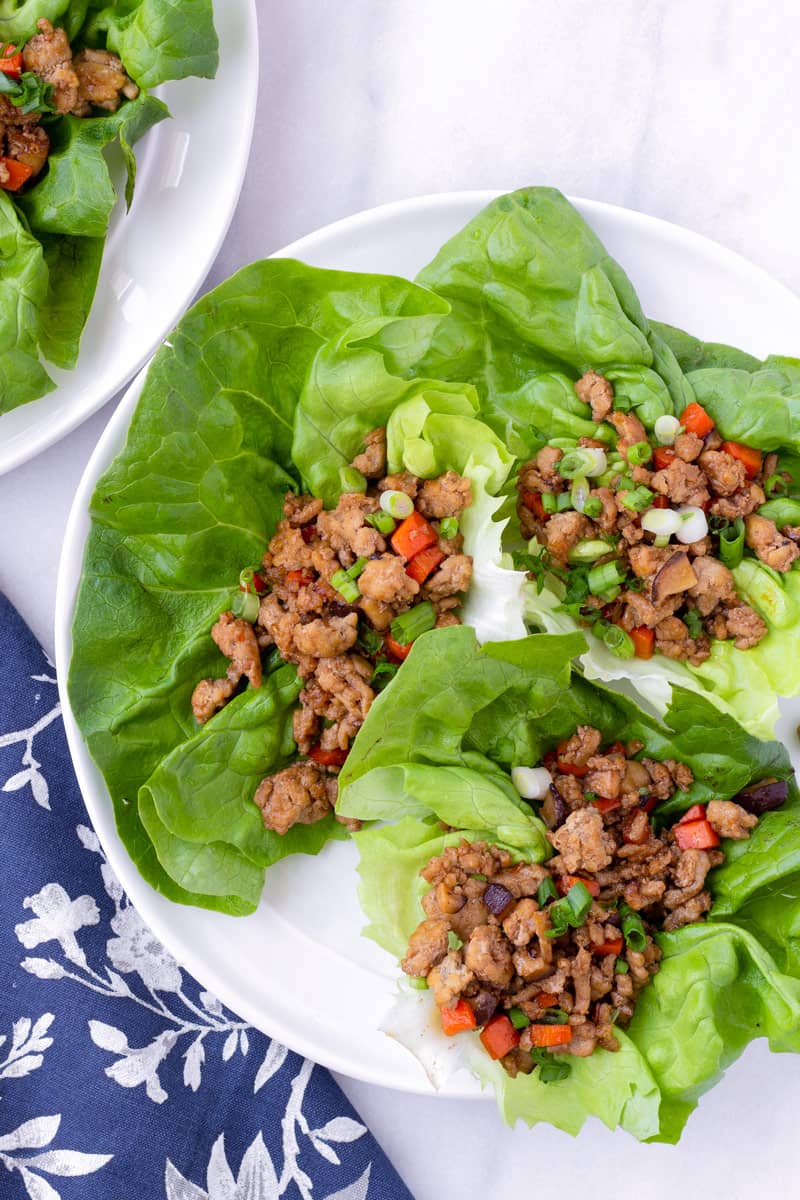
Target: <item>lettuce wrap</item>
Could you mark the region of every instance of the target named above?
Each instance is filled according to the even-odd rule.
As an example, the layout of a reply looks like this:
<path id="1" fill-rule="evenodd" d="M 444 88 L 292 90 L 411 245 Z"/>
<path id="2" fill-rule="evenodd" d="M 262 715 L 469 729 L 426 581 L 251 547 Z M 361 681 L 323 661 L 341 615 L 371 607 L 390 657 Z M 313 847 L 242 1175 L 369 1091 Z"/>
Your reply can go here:
<path id="1" fill-rule="evenodd" d="M 536 1073 L 511 1078 L 485 1054 L 475 1034 L 444 1037 L 431 995 L 404 985 L 382 1028 L 417 1054 L 436 1084 L 465 1067 L 493 1088 L 508 1123 L 547 1121 L 574 1135 L 591 1115 L 642 1140 L 676 1141 L 697 1101 L 755 1036 L 766 1036 L 773 1051 L 800 1051 L 800 963 L 797 954 L 800 847 L 800 800 L 786 751 L 775 743 L 760 741 L 698 694 L 677 688 L 661 723 L 630 700 L 582 677 L 572 665 L 580 637 L 537 635 L 513 642 L 478 645 L 472 630 L 455 627 L 418 640 L 395 687 L 376 700 L 341 776 L 339 810 L 345 814 L 394 821 L 358 832 L 362 905 L 369 922 L 364 932 L 396 958 L 405 954 L 411 932 L 426 915 L 420 902 L 427 887 L 418 870 L 450 843 L 487 840 L 508 849 L 514 858 L 543 861 L 551 851 L 532 807 L 514 796 L 509 774 L 512 766 L 533 765 L 580 722 L 596 726 L 606 739 L 640 739 L 649 755 L 688 763 L 696 776 L 692 787 L 655 811 L 657 820 L 713 798 L 729 798 L 754 781 L 772 777 L 789 781 L 785 807 L 762 816 L 749 841 L 726 843 L 726 860 L 707 879 L 714 901 L 708 921 L 657 936 L 663 955 L 660 969 L 639 998 L 632 1024 L 618 1035 L 621 1047 L 617 1054 L 598 1049 L 588 1058 L 572 1059 L 569 1078 L 543 1084 Z M 476 778 L 472 786 L 453 785 L 467 771 Z"/>
<path id="2" fill-rule="evenodd" d="M 572 387 L 585 370 L 596 369 L 612 382 L 617 400 L 636 414 L 650 433 L 661 415 L 678 415 L 695 399 L 709 412 L 723 438 L 779 455 L 778 469 L 792 474 L 790 495 L 764 504 L 761 515 L 790 524 L 800 524 L 800 473 L 797 468 L 800 439 L 800 360 L 775 355 L 762 362 L 732 347 L 701 342 L 682 331 L 647 321 L 629 279 L 567 199 L 552 188 L 527 188 L 493 201 L 443 247 L 417 279 L 449 302 L 450 311 L 440 324 L 419 370 L 472 383 L 479 392 L 482 416 L 520 459 L 527 459 L 554 436 L 571 445 L 582 436 L 608 436 L 610 427 L 596 425 Z M 739 652 L 731 642 L 714 641 L 710 659 L 696 667 L 662 657 L 621 662 L 592 635 L 582 661 L 587 676 L 607 681 L 628 678 L 645 699 L 664 712 L 672 684 L 711 695 L 719 707 L 763 737 L 772 734 L 778 714 L 777 695 L 792 696 L 800 692 L 800 661 L 796 632 L 800 625 L 800 564 L 781 577 L 752 557 L 735 573 L 738 592 L 766 621 L 769 634 L 754 648 Z M 574 619 L 559 610 L 564 590 L 551 574 L 542 588 L 527 588 L 526 612 L 530 625 L 557 633 L 577 628 Z"/>
<path id="3" fill-rule="evenodd" d="M 44 18 L 64 29 L 74 48 L 105 48 L 119 55 L 141 92 L 135 100 L 124 100 L 115 114 L 97 108 L 91 117 L 49 114 L 43 118 L 52 147 L 44 173 L 19 192 L 0 192 L 0 250 L 3 260 L 3 280 L 0 289 L 0 414 L 40 397 L 56 387 L 42 362 L 70 370 L 77 362 L 81 336 L 93 301 L 109 222 L 118 197 L 105 152 L 110 145 L 117 144 L 127 169 L 126 204 L 132 204 L 136 171 L 133 146 L 150 128 L 170 116 L 166 105 L 149 92 L 160 84 L 193 75 L 212 78 L 217 70 L 218 52 L 211 0 L 117 0 L 113 3 L 63 0 L 8 0 L 0 6 L 0 45 L 24 43 L 37 33 L 37 20 Z"/>
<path id="4" fill-rule="evenodd" d="M 503 523 L 493 518 L 514 457 L 477 415 L 478 397 L 470 385 L 408 377 L 447 306 L 431 293 L 398 278 L 317 270 L 286 259 L 251 265 L 205 297 L 184 318 L 151 366 L 122 451 L 99 481 L 91 505 L 92 524 L 73 624 L 73 651 L 68 684 L 76 719 L 112 795 L 120 834 L 143 877 L 171 899 L 240 914 L 256 908 L 267 865 L 292 852 L 316 853 L 329 837 L 346 835 L 332 816 L 280 836 L 265 829 L 252 795 L 261 779 L 284 768 L 296 755 L 290 721 L 302 683 L 291 666 L 270 660 L 261 688 L 245 690 L 198 730 L 191 711 L 191 691 L 202 677 L 224 675 L 227 662 L 209 636 L 212 625 L 234 596 L 241 568 L 260 559 L 278 523 L 286 490 L 306 489 L 332 505 L 347 488 L 349 465 L 371 430 L 385 424 L 389 467 L 431 477 L 451 468 L 471 478 L 473 501 L 462 522 L 465 552 L 474 555 L 476 568 L 464 613 L 485 640 L 512 618 L 497 607 L 495 585 L 509 576 L 505 606 L 514 610 L 522 634 L 520 576 L 498 566 Z"/>

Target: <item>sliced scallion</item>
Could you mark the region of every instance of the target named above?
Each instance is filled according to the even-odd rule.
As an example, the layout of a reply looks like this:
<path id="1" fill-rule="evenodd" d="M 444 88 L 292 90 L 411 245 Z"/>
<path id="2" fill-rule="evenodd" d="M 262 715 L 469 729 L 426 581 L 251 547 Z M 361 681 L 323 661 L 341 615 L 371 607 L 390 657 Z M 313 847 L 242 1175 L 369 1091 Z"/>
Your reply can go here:
<path id="1" fill-rule="evenodd" d="M 635 645 L 626 631 L 618 625 L 607 622 L 596 622 L 593 631 L 602 641 L 609 651 L 617 657 L 623 659 L 629 659 L 635 656 Z"/>
<path id="2" fill-rule="evenodd" d="M 459 529 L 459 520 L 455 517 L 447 517 L 440 520 L 439 532 L 441 537 L 446 540 L 452 540 L 458 535 Z"/>
<path id="3" fill-rule="evenodd" d="M 625 959 L 621 958 L 617 958 L 615 962 L 615 974 L 625 974 L 629 973 L 629 965 Z"/>
<path id="4" fill-rule="evenodd" d="M 659 443 L 663 446 L 672 445 L 677 437 L 681 427 L 678 419 L 674 416 L 665 414 L 657 418 L 654 427 L 654 432 Z"/>
<path id="5" fill-rule="evenodd" d="M 642 485 L 638 485 L 632 490 L 625 490 L 623 494 L 619 497 L 621 504 L 630 511 L 639 512 L 645 511 L 651 504 L 655 494 L 648 488 Z"/>
<path id="6" fill-rule="evenodd" d="M 745 527 L 742 518 L 737 518 L 730 525 L 720 531 L 719 540 L 720 559 L 728 568 L 733 569 L 741 563 L 744 554 L 745 536 Z"/>
<path id="7" fill-rule="evenodd" d="M 676 533 L 682 523 L 680 515 L 674 510 L 669 508 L 652 508 L 644 512 L 641 519 L 642 528 L 646 531 L 658 536 L 664 536 L 668 538 Z"/>
<path id="8" fill-rule="evenodd" d="M 405 492 L 390 489 L 383 492 L 380 498 L 380 506 L 382 510 L 397 519 L 404 519 L 411 515 L 414 510 L 413 500 Z"/>
<path id="9" fill-rule="evenodd" d="M 626 574 L 625 568 L 616 560 L 593 567 L 589 572 L 587 578 L 590 594 L 597 595 L 620 584 L 624 581 Z"/>
<path id="10" fill-rule="evenodd" d="M 424 633 L 434 628 L 436 621 L 436 614 L 433 604 L 429 601 L 424 601 L 395 618 L 391 624 L 391 635 L 394 640 L 404 646 L 413 642 Z"/>
<path id="11" fill-rule="evenodd" d="M 789 489 L 789 484 L 786 478 L 783 474 L 774 474 L 765 479 L 764 488 L 765 493 L 768 498 L 776 498 L 787 494 Z"/>
<path id="12" fill-rule="evenodd" d="M 553 493 L 546 492 L 541 494 L 541 500 L 543 509 L 546 513 L 551 514 L 557 512 L 558 497 Z"/>
<path id="13" fill-rule="evenodd" d="M 632 465 L 639 466 L 643 465 L 651 459 L 652 455 L 652 449 L 648 441 L 641 441 L 627 448 L 626 455 L 628 460 Z"/>
<path id="14" fill-rule="evenodd" d="M 566 452 L 558 464 L 558 470 L 563 477 L 572 479 L 582 476 L 592 478 L 600 475 L 606 470 L 607 464 L 606 452 L 598 447 L 580 447 Z"/>
<path id="15" fill-rule="evenodd" d="M 586 503 L 589 497 L 590 488 L 587 479 L 581 476 L 574 479 L 570 493 L 571 506 L 579 513 L 584 513 Z"/>
<path id="16" fill-rule="evenodd" d="M 526 1028 L 531 1022 L 522 1009 L 515 1006 L 510 1009 L 508 1013 L 509 1018 L 514 1028 L 518 1030 Z"/>
<path id="17" fill-rule="evenodd" d="M 622 931 L 628 946 L 636 952 L 642 952 L 646 948 L 647 942 L 646 934 L 642 920 L 638 913 L 623 903 L 619 907 Z"/>
<path id="18" fill-rule="evenodd" d="M 584 539 L 576 544 L 569 553 L 569 561 L 575 563 L 590 563 L 612 552 L 611 548 L 606 541 L 598 539 Z"/>
<path id="19" fill-rule="evenodd" d="M 387 512 L 382 510 L 375 513 L 367 514 L 365 520 L 380 533 L 386 535 L 394 531 L 396 524 L 395 519 Z"/>
<path id="20" fill-rule="evenodd" d="M 257 620 L 260 608 L 260 601 L 258 596 L 251 592 L 245 592 L 239 591 L 234 596 L 231 606 L 231 610 L 234 614 L 234 616 L 239 617 L 252 624 Z"/>
<path id="21" fill-rule="evenodd" d="M 676 532 L 677 540 L 683 544 L 691 544 L 701 540 L 708 532 L 708 521 L 702 508 L 695 506 L 682 506 L 678 511 L 681 521 L 681 526 Z"/>
<path id="22" fill-rule="evenodd" d="M 588 518 L 595 519 L 601 516 L 603 512 L 603 505 L 602 501 L 599 497 L 589 496 L 584 503 L 583 512 Z"/>
<path id="23" fill-rule="evenodd" d="M 556 499 L 557 500 L 556 509 L 557 512 L 562 512 L 570 510 L 572 507 L 572 502 L 570 493 L 565 492 L 558 495 Z"/>
<path id="24" fill-rule="evenodd" d="M 544 908 L 551 900 L 558 899 L 558 891 L 551 876 L 547 875 L 539 886 L 537 893 L 537 901 L 541 909 Z"/>

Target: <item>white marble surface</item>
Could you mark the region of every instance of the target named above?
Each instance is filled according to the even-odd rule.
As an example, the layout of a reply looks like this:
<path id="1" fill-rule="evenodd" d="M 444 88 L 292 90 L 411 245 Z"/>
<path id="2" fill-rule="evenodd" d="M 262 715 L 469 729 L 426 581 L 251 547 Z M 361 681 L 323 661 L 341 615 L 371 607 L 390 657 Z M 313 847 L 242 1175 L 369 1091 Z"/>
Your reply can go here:
<path id="1" fill-rule="evenodd" d="M 260 0 L 262 67 L 261 103 L 251 167 L 234 224 L 206 286 L 321 224 L 378 203 L 438 190 L 551 183 L 573 194 L 610 201 L 674 220 L 745 254 L 800 292 L 797 211 L 800 200 L 800 162 L 796 154 L 796 54 L 800 17 L 796 0 L 568 0 Z M 789 1057 L 769 1058 L 756 1047 L 749 1078 L 764 1099 L 749 1098 L 748 1154 L 733 1142 L 741 1128 L 742 1093 L 731 1082 L 707 1097 L 679 1147 L 639 1147 L 626 1137 L 592 1128 L 578 1143 L 552 1130 L 506 1130 L 490 1105 L 425 1100 L 342 1081 L 419 1200 L 483 1193 L 498 1198 L 557 1190 L 546 1183 L 542 1163 L 555 1164 L 570 1193 L 605 1200 L 638 1186 L 651 1200 L 675 1195 L 732 1198 L 797 1194 L 789 1176 L 790 1150 L 772 1117 L 783 1096 L 799 1098 L 797 1062 Z M 63 442 L 0 481 L 0 584 L 51 650 L 55 571 L 71 495 L 113 406 L 109 406 Z"/>

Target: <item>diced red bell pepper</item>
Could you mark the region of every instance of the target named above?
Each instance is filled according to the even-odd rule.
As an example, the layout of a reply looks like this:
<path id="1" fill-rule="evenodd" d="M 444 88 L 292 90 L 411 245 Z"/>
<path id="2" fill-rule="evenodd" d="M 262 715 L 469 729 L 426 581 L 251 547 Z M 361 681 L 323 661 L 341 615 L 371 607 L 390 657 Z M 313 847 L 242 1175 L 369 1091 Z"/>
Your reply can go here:
<path id="1" fill-rule="evenodd" d="M 624 941 L 621 935 L 619 938 L 608 940 L 598 944 L 593 944 L 590 948 L 593 954 L 603 956 L 610 955 L 619 956 L 622 952 Z"/>
<path id="2" fill-rule="evenodd" d="M 667 497 L 660 495 L 656 495 L 652 501 L 652 508 L 665 510 L 668 506 L 668 502 Z"/>
<path id="3" fill-rule="evenodd" d="M 677 824 L 684 824 L 700 820 L 706 819 L 706 809 L 704 804 L 694 804 L 682 815 Z"/>
<path id="4" fill-rule="evenodd" d="M 537 519 L 544 523 L 548 520 L 550 515 L 545 511 L 540 494 L 526 489 L 521 490 L 521 498 L 524 506 L 528 509 L 533 512 Z"/>
<path id="5" fill-rule="evenodd" d="M 307 544 L 311 543 L 315 538 L 317 531 L 316 523 L 314 522 L 306 525 L 302 526 L 300 531 L 303 542 Z"/>
<path id="6" fill-rule="evenodd" d="M 22 52 L 17 50 L 13 44 L 9 43 L 2 48 L 2 53 L 0 56 L 0 71 L 11 78 L 19 79 L 22 73 L 23 61 Z"/>
<path id="7" fill-rule="evenodd" d="M 502 1058 L 519 1044 L 520 1036 L 508 1017 L 502 1014 L 498 1014 L 490 1019 L 481 1032 L 480 1039 L 490 1057 L 496 1060 Z"/>
<path id="8" fill-rule="evenodd" d="M 384 646 L 390 658 L 396 662 L 403 662 L 408 656 L 412 648 L 412 643 L 405 645 L 400 644 L 389 634 L 384 634 Z"/>
<path id="9" fill-rule="evenodd" d="M 476 1028 L 476 1018 L 473 1009 L 464 999 L 460 999 L 455 1006 L 441 1009 L 440 1014 L 443 1032 L 449 1037 Z"/>
<path id="10" fill-rule="evenodd" d="M 595 808 L 603 815 L 614 811 L 621 807 L 621 799 L 598 797 L 592 803 Z"/>
<path id="11" fill-rule="evenodd" d="M 319 745 L 313 748 L 309 753 L 308 757 L 317 764 L 323 766 L 333 766 L 340 767 L 344 764 L 349 751 L 337 748 L 329 750 L 322 749 Z"/>
<path id="12" fill-rule="evenodd" d="M 640 627 L 635 627 L 630 630 L 630 636 L 634 645 L 635 656 L 641 659 L 649 659 L 653 656 L 655 647 L 655 630 L 641 625 Z"/>
<path id="13" fill-rule="evenodd" d="M 670 463 L 674 461 L 676 457 L 676 452 L 670 447 L 658 447 L 654 450 L 653 459 L 656 470 L 663 470 L 669 467 Z"/>
<path id="14" fill-rule="evenodd" d="M 439 565 L 444 560 L 445 555 L 438 547 L 432 545 L 416 554 L 406 567 L 406 573 L 418 583 L 422 584 L 425 580 Z"/>
<path id="15" fill-rule="evenodd" d="M 565 752 L 568 744 L 566 740 L 558 744 L 556 749 L 557 753 L 557 768 L 560 772 L 582 778 L 587 774 L 588 768 L 585 764 L 581 765 L 572 763 L 564 760 L 562 756 Z"/>
<path id="16" fill-rule="evenodd" d="M 691 402 L 681 414 L 680 421 L 686 431 L 692 433 L 701 438 L 705 437 L 714 427 L 714 421 L 702 406 L 696 402 Z"/>
<path id="17" fill-rule="evenodd" d="M 564 875 L 556 878 L 556 885 L 559 892 L 562 896 L 566 895 L 572 886 L 579 883 L 584 885 L 591 894 L 593 898 L 598 898 L 600 891 L 600 886 L 597 881 L 573 875 Z"/>
<path id="18" fill-rule="evenodd" d="M 557 1005 L 559 1001 L 558 995 L 542 991 L 536 994 L 533 998 L 535 1003 L 541 1008 L 545 1008 Z"/>
<path id="19" fill-rule="evenodd" d="M 314 579 L 314 575 L 300 569 L 296 569 L 288 572 L 285 580 L 290 583 L 295 583 L 299 586 L 305 586 L 311 584 Z"/>
<path id="20" fill-rule="evenodd" d="M 555 1024 L 532 1024 L 527 1028 L 533 1047 L 544 1048 L 565 1045 L 572 1040 L 572 1029 L 571 1025 Z"/>
<path id="21" fill-rule="evenodd" d="M 391 543 L 396 553 L 409 560 L 428 547 L 436 544 L 438 537 L 436 532 L 423 515 L 416 510 L 399 525 L 391 537 Z"/>
<path id="22" fill-rule="evenodd" d="M 625 747 L 621 741 L 617 740 L 609 745 L 604 752 L 607 755 L 624 755 L 625 751 Z"/>
<path id="23" fill-rule="evenodd" d="M 639 808 L 650 815 L 658 805 L 659 801 L 658 797 L 654 796 L 650 796 L 640 802 Z"/>
<path id="24" fill-rule="evenodd" d="M 681 850 L 698 849 L 711 849 L 720 845 L 720 838 L 707 820 L 703 819 L 676 825 L 673 830 L 677 844 Z"/>
<path id="25" fill-rule="evenodd" d="M 0 172 L 8 177 L 4 181 L 0 181 L 0 189 L 12 192 L 17 192 L 32 175 L 33 171 L 31 167 L 14 159 L 6 157 L 0 157 L 0 168 L 5 168 L 5 172 Z"/>
<path id="26" fill-rule="evenodd" d="M 743 464 L 747 479 L 754 479 L 762 468 L 763 457 L 760 450 L 736 442 L 724 441 L 720 449 L 725 452 Z"/>

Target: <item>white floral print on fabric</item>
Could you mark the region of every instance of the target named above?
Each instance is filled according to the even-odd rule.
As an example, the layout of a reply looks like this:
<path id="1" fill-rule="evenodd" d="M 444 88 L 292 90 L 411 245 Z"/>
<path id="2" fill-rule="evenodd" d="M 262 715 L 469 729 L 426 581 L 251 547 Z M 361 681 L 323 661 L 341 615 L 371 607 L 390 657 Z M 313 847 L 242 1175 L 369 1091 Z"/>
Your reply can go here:
<path id="1" fill-rule="evenodd" d="M 5 825 L 4 885 L 0 892 L 0 1032 L 0 1079 L 0 1197 L 4 1200 L 290 1200 L 410 1200 L 409 1193 L 329 1075 L 240 1021 L 187 974 L 144 924 L 127 899 L 86 819 L 66 747 L 51 665 L 5 598 L 0 594 L 0 646 L 7 682 L 0 694 L 0 817 Z M 20 1010 L 43 1015 L 19 1018 Z"/>

